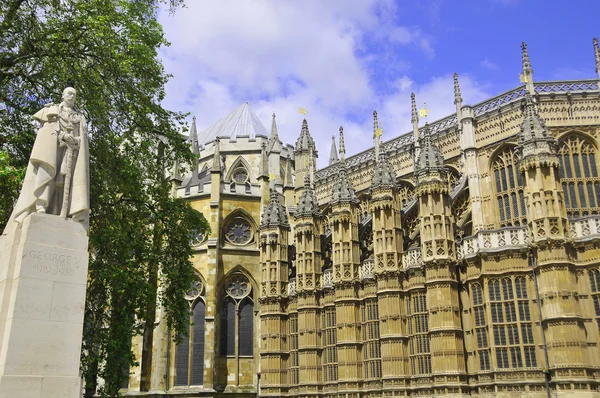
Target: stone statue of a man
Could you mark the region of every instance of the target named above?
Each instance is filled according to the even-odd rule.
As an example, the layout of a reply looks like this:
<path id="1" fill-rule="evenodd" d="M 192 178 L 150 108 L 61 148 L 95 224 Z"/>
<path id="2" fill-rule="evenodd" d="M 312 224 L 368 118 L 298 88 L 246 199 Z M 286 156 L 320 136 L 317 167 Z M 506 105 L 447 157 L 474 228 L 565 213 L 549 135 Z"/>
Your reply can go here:
<path id="1" fill-rule="evenodd" d="M 89 156 L 86 119 L 75 106 L 76 89 L 69 87 L 64 90 L 61 103 L 57 105 L 52 103 L 48 104 L 33 117 L 41 123 L 34 144 L 20 195 L 10 219 L 20 224 L 27 215 L 34 212 L 51 214 L 73 219 L 80 222 L 87 222 L 89 210 Z"/>

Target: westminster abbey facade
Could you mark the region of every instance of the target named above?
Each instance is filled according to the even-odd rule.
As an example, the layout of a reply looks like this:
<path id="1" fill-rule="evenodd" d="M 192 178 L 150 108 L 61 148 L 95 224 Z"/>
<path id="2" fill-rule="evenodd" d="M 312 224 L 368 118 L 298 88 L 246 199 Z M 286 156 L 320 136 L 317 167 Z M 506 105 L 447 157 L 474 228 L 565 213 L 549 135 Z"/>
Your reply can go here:
<path id="1" fill-rule="evenodd" d="M 340 397 L 457 396 L 600 397 L 600 74 L 591 80 L 538 82 L 534 78 L 526 44 L 522 44 L 522 86 L 473 106 L 462 103 L 458 75 L 454 79 L 456 113 L 432 123 L 421 123 L 412 95 L 412 132 L 384 141 L 375 111 L 373 115 L 373 149 L 346 158 L 342 127 L 339 132 L 338 150 L 333 140 L 328 167 L 316 170 L 317 150 L 305 118 L 294 146 L 280 142 L 274 114 L 269 133 L 246 103 L 201 132 L 193 122 L 189 140 L 199 159 L 187 176 L 173 175 L 174 194 L 190 201 L 210 222 L 212 233 L 193 235 L 197 281 L 187 295 L 191 312 L 190 336 L 177 346 L 159 315 L 154 337 L 152 371 L 141 376 L 139 368 L 133 369 L 124 395 L 195 397 Z M 151 391 L 140 392 L 140 379 L 150 378 Z M 595 64 L 600 72 L 600 51 L 594 39 Z M 134 349 L 141 355 L 141 338 L 135 338 Z"/>

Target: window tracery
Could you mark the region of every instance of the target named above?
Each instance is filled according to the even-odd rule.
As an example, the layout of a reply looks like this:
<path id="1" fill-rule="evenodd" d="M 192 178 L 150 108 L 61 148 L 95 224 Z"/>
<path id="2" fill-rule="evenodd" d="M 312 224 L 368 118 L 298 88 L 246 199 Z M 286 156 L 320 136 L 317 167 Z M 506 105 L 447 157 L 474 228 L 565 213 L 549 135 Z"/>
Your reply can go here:
<path id="1" fill-rule="evenodd" d="M 362 306 L 363 340 L 363 358 L 364 362 L 363 367 L 363 374 L 366 379 L 381 379 L 382 373 L 380 342 L 379 318 L 378 311 L 378 304 L 376 299 L 367 299 Z"/>
<path id="2" fill-rule="evenodd" d="M 254 314 L 251 284 L 246 276 L 240 272 L 236 272 L 227 279 L 224 288 L 224 296 L 221 306 L 220 329 L 221 327 L 220 350 L 221 356 L 252 356 L 253 352 Z M 236 347 L 236 335 L 238 338 Z"/>
<path id="3" fill-rule="evenodd" d="M 516 277 L 513 284 L 513 278 L 492 279 L 488 282 L 488 289 L 492 321 L 492 326 L 497 368 L 522 368 L 537 367 L 537 364 L 527 289 L 527 281 L 525 277 Z"/>
<path id="4" fill-rule="evenodd" d="M 477 355 L 479 359 L 480 370 L 490 370 L 489 346 L 488 333 L 486 318 L 486 310 L 483 298 L 483 291 L 481 285 L 478 283 L 474 283 L 471 288 L 471 293 L 473 305 L 473 312 L 476 338 L 477 342 Z"/>
<path id="5" fill-rule="evenodd" d="M 512 148 L 506 148 L 497 155 L 492 165 L 492 169 L 494 176 L 494 184 L 496 193 L 499 221 L 500 227 L 526 225 L 526 213 L 524 197 L 522 177 L 518 170 L 518 164 L 519 158 Z"/>
<path id="6" fill-rule="evenodd" d="M 254 235 L 254 229 L 252 225 L 245 217 L 239 215 L 230 218 L 225 224 L 224 229 L 224 237 L 226 242 L 235 245 L 246 245 L 252 242 Z"/>
<path id="7" fill-rule="evenodd" d="M 591 294 L 597 326 L 600 331 L 600 270 L 596 269 L 588 270 L 588 275 L 590 280 Z"/>
<path id="8" fill-rule="evenodd" d="M 426 292 L 417 292 L 412 294 L 411 300 L 407 301 L 408 328 L 409 340 L 409 351 L 411 370 L 413 375 L 422 375 L 431 373 L 430 339 L 429 334 L 427 302 L 426 297 Z"/>
<path id="9" fill-rule="evenodd" d="M 401 208 L 403 208 L 410 202 L 414 199 L 414 190 L 412 186 L 405 182 L 399 182 L 398 185 L 398 194 L 401 206 Z"/>
<path id="10" fill-rule="evenodd" d="M 334 306 L 329 306 L 324 308 L 322 315 L 322 325 L 324 326 L 323 341 L 323 376 L 325 382 L 335 382 L 338 378 L 338 363 L 336 343 L 337 343 L 336 318 L 336 311 Z"/>
<path id="11" fill-rule="evenodd" d="M 558 153 L 560 166 L 559 171 L 568 217 L 579 217 L 591 214 L 597 214 L 600 210 L 600 176 L 598 175 L 596 150 L 590 142 L 578 136 L 571 136 L 563 140 L 560 144 Z"/>
<path id="12" fill-rule="evenodd" d="M 203 300 L 204 284 L 199 278 L 193 282 L 185 296 L 190 306 L 191 310 L 190 328 L 188 336 L 182 336 L 181 342 L 176 346 L 175 353 L 175 386 L 193 386 L 203 385 L 204 360 L 205 326 L 205 303 Z"/>

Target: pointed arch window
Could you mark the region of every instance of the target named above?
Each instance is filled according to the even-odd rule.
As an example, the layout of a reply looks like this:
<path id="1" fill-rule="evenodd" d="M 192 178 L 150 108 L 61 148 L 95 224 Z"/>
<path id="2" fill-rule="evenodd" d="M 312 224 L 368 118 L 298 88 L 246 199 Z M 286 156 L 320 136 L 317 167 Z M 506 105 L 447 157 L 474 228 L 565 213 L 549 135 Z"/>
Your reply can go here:
<path id="1" fill-rule="evenodd" d="M 220 338 L 220 352 L 221 356 L 253 356 L 254 314 L 254 305 L 252 294 L 251 284 L 246 276 L 238 272 L 229 277 L 225 285 L 224 297 L 221 306 L 220 329 L 221 333 Z"/>
<path id="2" fill-rule="evenodd" d="M 477 342 L 477 354 L 479 358 L 480 370 L 490 370 L 490 363 L 488 331 L 486 319 L 486 310 L 483 299 L 483 291 L 480 283 L 476 283 L 471 286 L 471 294 L 473 305 L 473 312 L 476 338 Z"/>
<path id="3" fill-rule="evenodd" d="M 594 146 L 588 141 L 578 136 L 573 136 L 568 137 L 560 142 L 558 154 L 560 166 L 559 173 L 563 190 L 568 217 L 572 218 L 585 216 L 592 214 L 598 214 L 600 210 L 600 176 L 598 175 L 597 160 L 597 152 Z"/>
<path id="4" fill-rule="evenodd" d="M 593 302 L 594 312 L 598 328 L 600 331 L 600 270 L 596 269 L 588 270 L 589 280 L 590 280 L 591 296 Z"/>
<path id="5" fill-rule="evenodd" d="M 176 346 L 175 359 L 175 386 L 198 386 L 203 384 L 204 368 L 205 319 L 206 312 L 204 298 L 202 297 L 204 289 L 204 284 L 198 278 L 192 285 L 185 297 L 190 306 L 191 312 L 191 324 L 188 336 L 183 336 L 181 342 Z"/>
<path id="6" fill-rule="evenodd" d="M 519 160 L 513 148 L 506 148 L 496 156 L 492 164 L 492 169 L 493 173 L 499 222 L 500 227 L 526 225 L 526 214 L 522 178 L 517 166 Z"/>

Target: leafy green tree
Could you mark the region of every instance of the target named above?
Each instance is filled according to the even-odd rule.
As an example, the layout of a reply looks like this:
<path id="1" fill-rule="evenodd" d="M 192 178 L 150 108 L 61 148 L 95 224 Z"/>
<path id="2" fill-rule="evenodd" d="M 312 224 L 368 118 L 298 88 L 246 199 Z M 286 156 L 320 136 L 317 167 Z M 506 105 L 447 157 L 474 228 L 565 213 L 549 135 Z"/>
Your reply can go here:
<path id="1" fill-rule="evenodd" d="M 206 233 L 208 225 L 204 217 L 183 200 L 173 198 L 171 182 L 165 172 L 171 165 L 191 163 L 194 157 L 179 133 L 185 128 L 184 114 L 163 109 L 164 87 L 169 78 L 158 57 L 158 48 L 169 45 L 157 18 L 158 6 L 167 7 L 172 12 L 183 4 L 180 0 L 132 0 L 3 0 L 0 4 L 0 194 L 0 228 L 4 226 L 11 211 L 35 136 L 35 127 L 31 116 L 49 102 L 58 102 L 66 84 L 77 88 L 77 102 L 89 122 L 91 186 L 90 257 L 82 358 L 87 396 L 95 393 L 98 377 L 104 378 L 105 383 L 98 393 L 108 396 L 117 396 L 119 387 L 125 382 L 127 370 L 134 363 L 131 351 L 131 337 L 139 333 L 144 336 L 144 350 L 141 360 L 143 379 L 142 389 L 148 389 L 151 364 L 152 333 L 158 303 L 165 308 L 165 320 L 176 337 L 186 333 L 189 325 L 189 310 L 183 296 L 193 279 L 189 234 L 193 229 Z"/>

